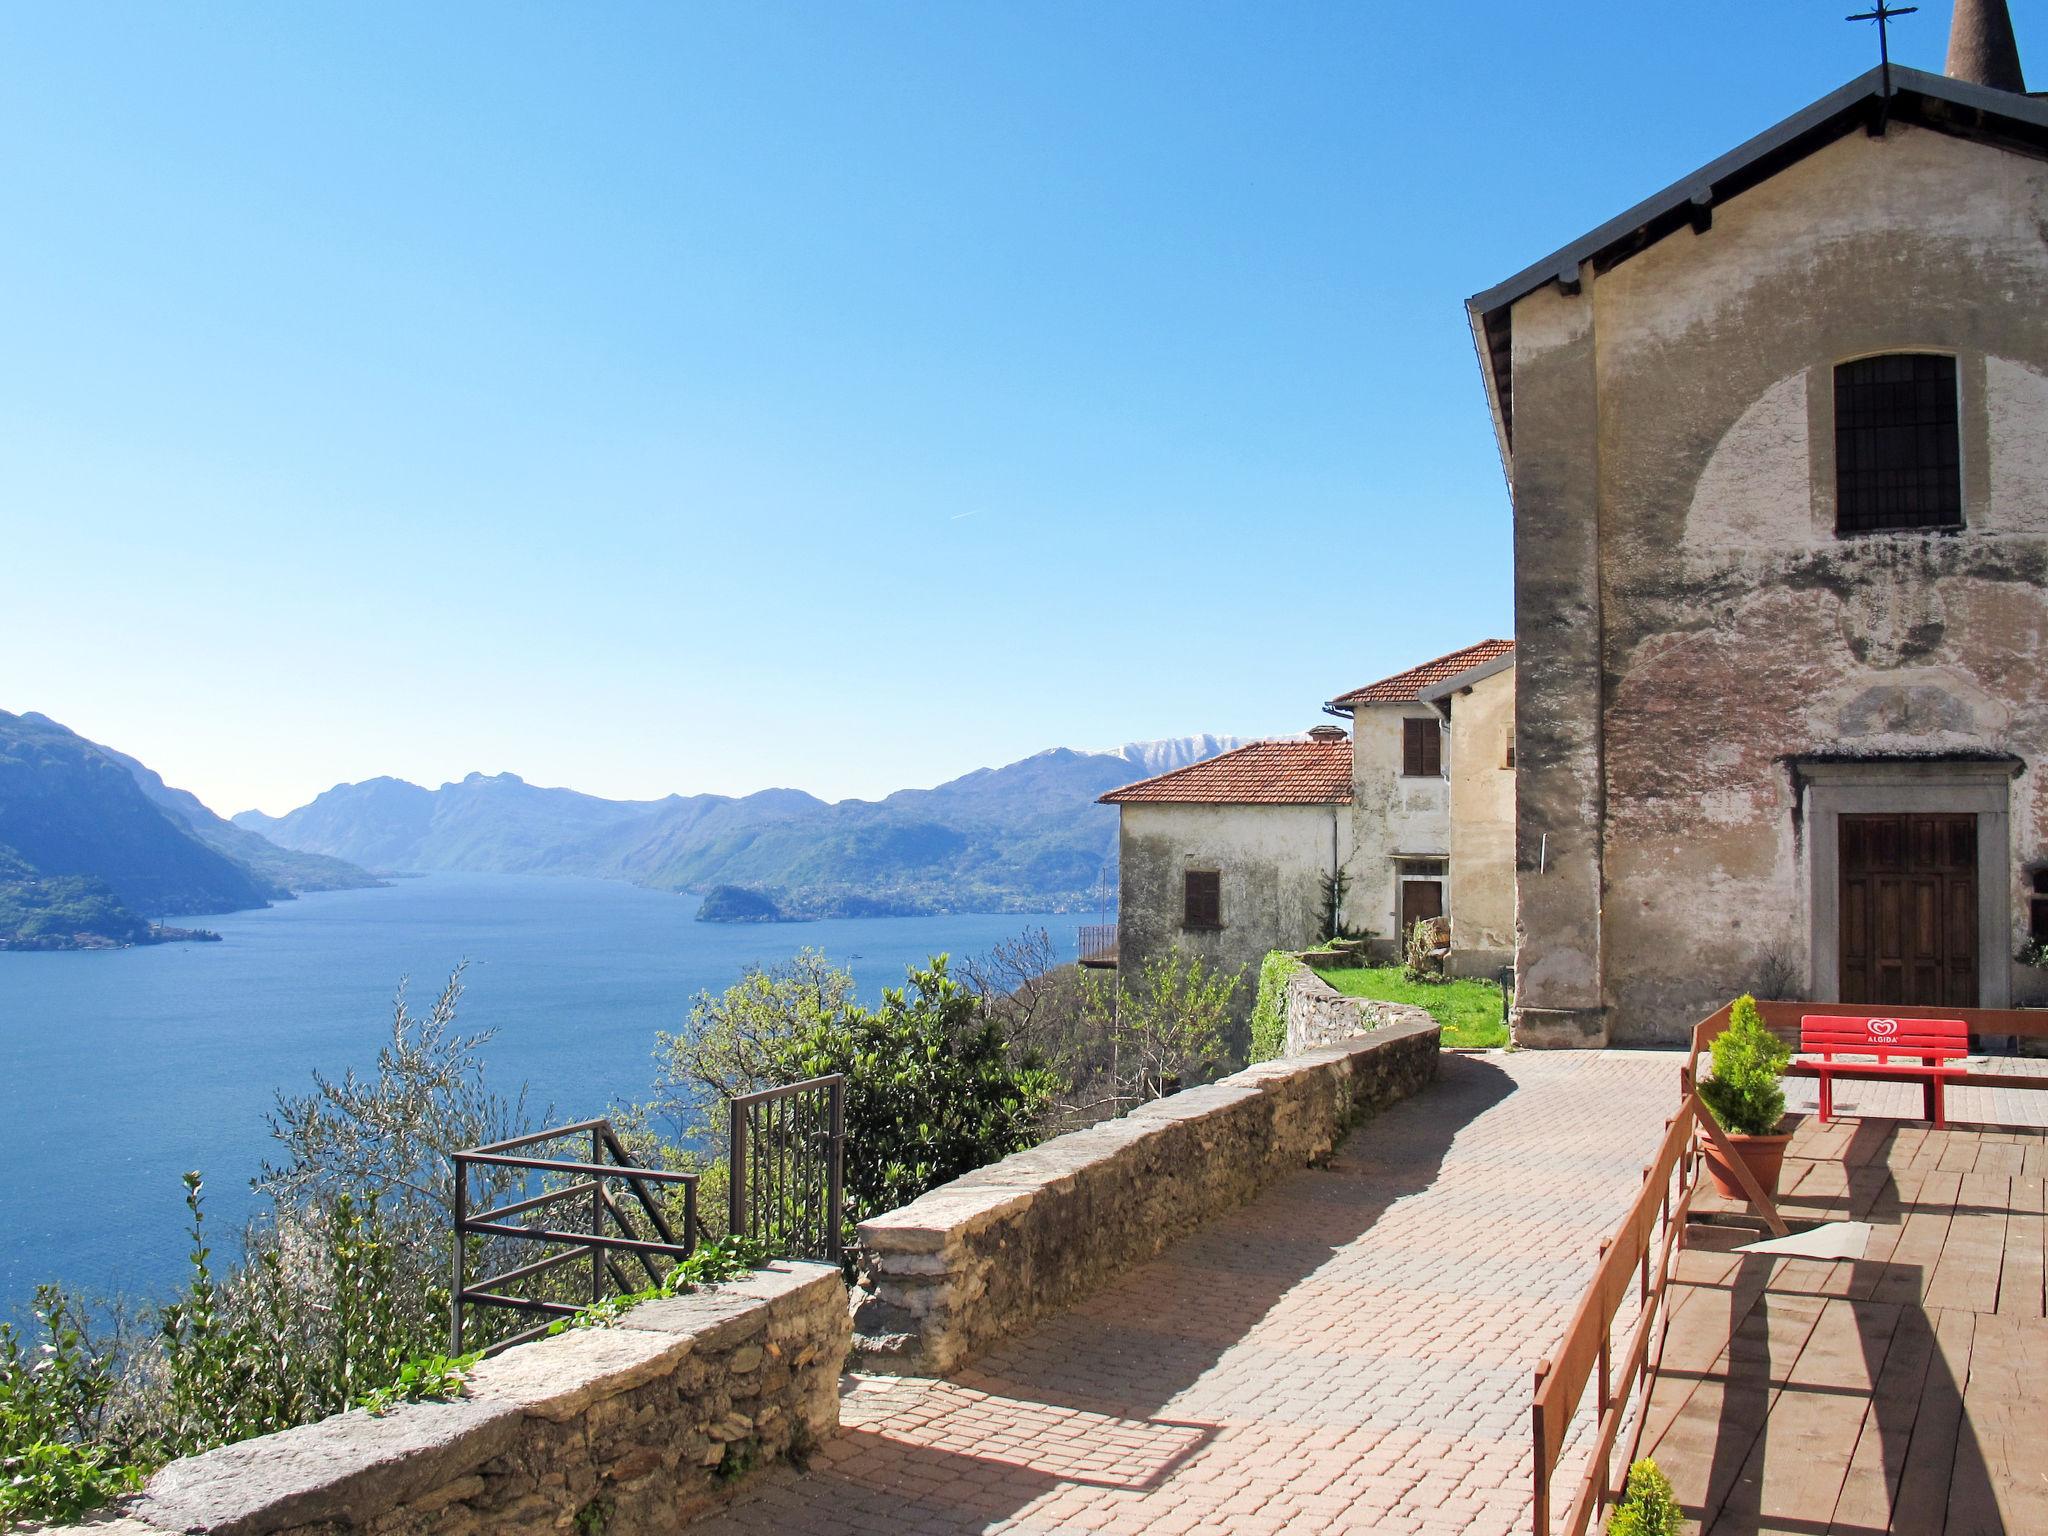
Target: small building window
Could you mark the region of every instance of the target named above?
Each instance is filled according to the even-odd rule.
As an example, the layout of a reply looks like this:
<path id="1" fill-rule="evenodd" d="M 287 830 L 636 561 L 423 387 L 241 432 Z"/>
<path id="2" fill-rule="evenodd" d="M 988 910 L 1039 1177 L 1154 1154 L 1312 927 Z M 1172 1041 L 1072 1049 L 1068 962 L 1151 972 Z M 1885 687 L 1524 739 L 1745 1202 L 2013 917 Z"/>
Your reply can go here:
<path id="1" fill-rule="evenodd" d="M 1956 359 L 1936 354 L 1896 354 L 1844 362 L 1835 369 L 1835 429 L 1838 535 L 1917 529 L 1957 529 L 1963 525 L 1961 492 Z"/>
<path id="2" fill-rule="evenodd" d="M 2048 944 L 2048 869 L 2040 869 L 2033 872 L 2030 917 L 2030 938 L 2037 943 Z"/>
<path id="3" fill-rule="evenodd" d="M 1442 777 L 1442 733 L 1435 719 L 1406 718 L 1403 722 L 1403 775 L 1407 777 Z"/>
<path id="4" fill-rule="evenodd" d="M 1513 730 L 1511 726 L 1504 734 L 1504 748 L 1502 764 L 1502 768 L 1510 770 L 1515 767 L 1515 740 Z"/>
<path id="5" fill-rule="evenodd" d="M 1222 928 L 1220 900 L 1220 871 L 1184 871 L 1183 928 L 1191 930 L 1213 930 Z"/>

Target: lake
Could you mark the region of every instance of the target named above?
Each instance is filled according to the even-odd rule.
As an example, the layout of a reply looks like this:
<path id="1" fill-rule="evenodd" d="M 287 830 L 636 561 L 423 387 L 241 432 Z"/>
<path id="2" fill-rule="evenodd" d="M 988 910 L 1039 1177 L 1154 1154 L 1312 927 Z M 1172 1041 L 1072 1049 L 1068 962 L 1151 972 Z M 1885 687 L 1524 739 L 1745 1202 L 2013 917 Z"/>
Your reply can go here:
<path id="1" fill-rule="evenodd" d="M 1046 926 L 1064 953 L 1074 948 L 1074 916 L 1018 914 L 828 920 L 802 924 L 732 925 L 693 922 L 696 899 L 584 879 L 446 874 L 398 881 L 383 889 L 311 895 L 264 910 L 188 920 L 221 933 L 223 941 L 76 953 L 0 953 L 0 1318 L 52 1278 L 93 1294 L 160 1295 L 181 1281 L 187 1246 L 180 1174 L 203 1171 L 215 1245 L 228 1251 L 254 1205 L 247 1182 L 274 1149 L 263 1118 L 276 1093 L 308 1090 L 312 1073 L 369 1068 L 388 1032 L 394 986 L 408 975 L 414 1012 L 424 1014 L 457 962 L 470 961 L 458 1024 L 466 1033 L 491 1028 L 487 1080 L 501 1093 L 529 1083 L 535 1116 L 552 1108 L 556 1122 L 589 1117 L 648 1091 L 656 1031 L 677 1029 L 697 991 L 724 989 L 748 963 L 774 963 L 812 945 L 851 971 L 867 1001 L 934 952 L 969 957 L 1030 927 Z"/>

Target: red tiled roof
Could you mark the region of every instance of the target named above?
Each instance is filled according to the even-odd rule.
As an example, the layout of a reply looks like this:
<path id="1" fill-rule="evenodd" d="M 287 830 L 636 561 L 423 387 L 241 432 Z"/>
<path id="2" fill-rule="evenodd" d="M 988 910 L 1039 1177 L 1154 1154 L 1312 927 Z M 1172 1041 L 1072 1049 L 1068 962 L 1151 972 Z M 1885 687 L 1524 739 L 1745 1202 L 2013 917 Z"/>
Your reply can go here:
<path id="1" fill-rule="evenodd" d="M 1417 701 L 1421 690 L 1514 650 L 1514 641 L 1504 639 L 1488 639 L 1342 695 L 1330 701 L 1331 706 L 1348 706 L 1366 703 Z"/>
<path id="2" fill-rule="evenodd" d="M 1352 783 L 1351 742 L 1345 741 L 1271 741 L 1255 743 L 1189 766 L 1117 789 L 1099 797 L 1099 803 L 1264 804 L 1334 804 L 1350 802 Z"/>

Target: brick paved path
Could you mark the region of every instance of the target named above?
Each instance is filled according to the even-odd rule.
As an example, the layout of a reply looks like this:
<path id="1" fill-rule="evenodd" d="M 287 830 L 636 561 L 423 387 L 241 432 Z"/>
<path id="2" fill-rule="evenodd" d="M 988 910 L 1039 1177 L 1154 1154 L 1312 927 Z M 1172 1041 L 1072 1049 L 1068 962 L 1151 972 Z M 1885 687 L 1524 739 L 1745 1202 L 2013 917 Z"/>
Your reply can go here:
<path id="1" fill-rule="evenodd" d="M 1083 1532 L 1456 1532 L 1498 1536 L 1527 1530 L 1530 1375 L 1585 1285 L 1598 1240 L 1617 1222 L 1676 1095 L 1676 1052 L 1447 1054 L 1440 1083 L 1355 1133 L 1328 1170 L 1294 1174 L 1100 1294 L 944 1381 L 848 1377 L 843 1430 L 802 1473 L 775 1468 L 691 1535 L 848 1533 Z"/>

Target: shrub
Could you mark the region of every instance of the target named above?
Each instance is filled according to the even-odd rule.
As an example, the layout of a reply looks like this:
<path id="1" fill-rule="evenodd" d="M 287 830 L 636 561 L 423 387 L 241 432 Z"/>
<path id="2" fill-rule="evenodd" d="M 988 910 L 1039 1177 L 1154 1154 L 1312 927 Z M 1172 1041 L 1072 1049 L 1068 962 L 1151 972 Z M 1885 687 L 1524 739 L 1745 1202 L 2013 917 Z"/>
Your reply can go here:
<path id="1" fill-rule="evenodd" d="M 1442 919 L 1420 919 L 1412 925 L 1407 935 L 1402 974 L 1410 981 L 1426 983 L 1439 983 L 1447 980 L 1443 957 L 1436 952 L 1448 941 L 1448 930 Z"/>
<path id="2" fill-rule="evenodd" d="M 1792 1057 L 1791 1048 L 1764 1025 L 1754 998 L 1746 994 L 1733 1003 L 1729 1027 L 1711 1043 L 1713 1075 L 1698 1084 L 1700 1096 L 1724 1129 L 1734 1134 L 1767 1135 L 1775 1132 L 1785 1112 L 1785 1095 L 1779 1078 Z"/>
<path id="3" fill-rule="evenodd" d="M 1244 979 L 1244 969 L 1226 972 L 1209 967 L 1198 955 L 1174 950 L 1158 956 L 1123 981 L 1117 1003 L 1115 1031 L 1119 1082 L 1127 1103 L 1143 1103 L 1210 1079 L 1226 1066 L 1232 1053 L 1226 1040 L 1235 996 Z"/>
<path id="4" fill-rule="evenodd" d="M 1268 953 L 1260 965 L 1256 1000 L 1250 1023 L 1250 1062 L 1256 1063 L 1281 1057 L 1286 1050 L 1286 986 L 1302 962 L 1290 952 L 1276 950 Z"/>
<path id="5" fill-rule="evenodd" d="M 135 1486 L 141 1476 L 119 1447 L 100 1442 L 117 1384 L 113 1355 L 90 1342 L 76 1305 L 54 1287 L 38 1287 L 33 1309 L 38 1336 L 26 1349 L 16 1327 L 0 1323 L 0 1529 L 26 1520 L 67 1521 Z"/>
<path id="6" fill-rule="evenodd" d="M 1035 1142 L 1038 1123 L 1058 1084 L 1033 1050 L 1013 1048 L 976 994 L 950 976 L 945 955 L 908 974 L 906 987 L 885 991 L 880 1007 L 869 1009 L 855 999 L 851 975 L 828 965 L 820 952 L 806 950 L 787 966 L 752 969 L 723 995 L 700 994 L 683 1032 L 659 1037 L 657 1100 L 636 1116 L 641 1125 L 671 1124 L 685 1137 L 717 1145 L 725 1139 L 719 1099 L 831 1073 L 845 1073 L 845 1189 L 848 1226 Z"/>
<path id="7" fill-rule="evenodd" d="M 1682 1536 L 1685 1520 L 1671 1484 L 1653 1460 L 1646 1458 L 1631 1464 L 1623 1497 L 1615 1506 L 1607 1526 L 1607 1536 Z"/>

